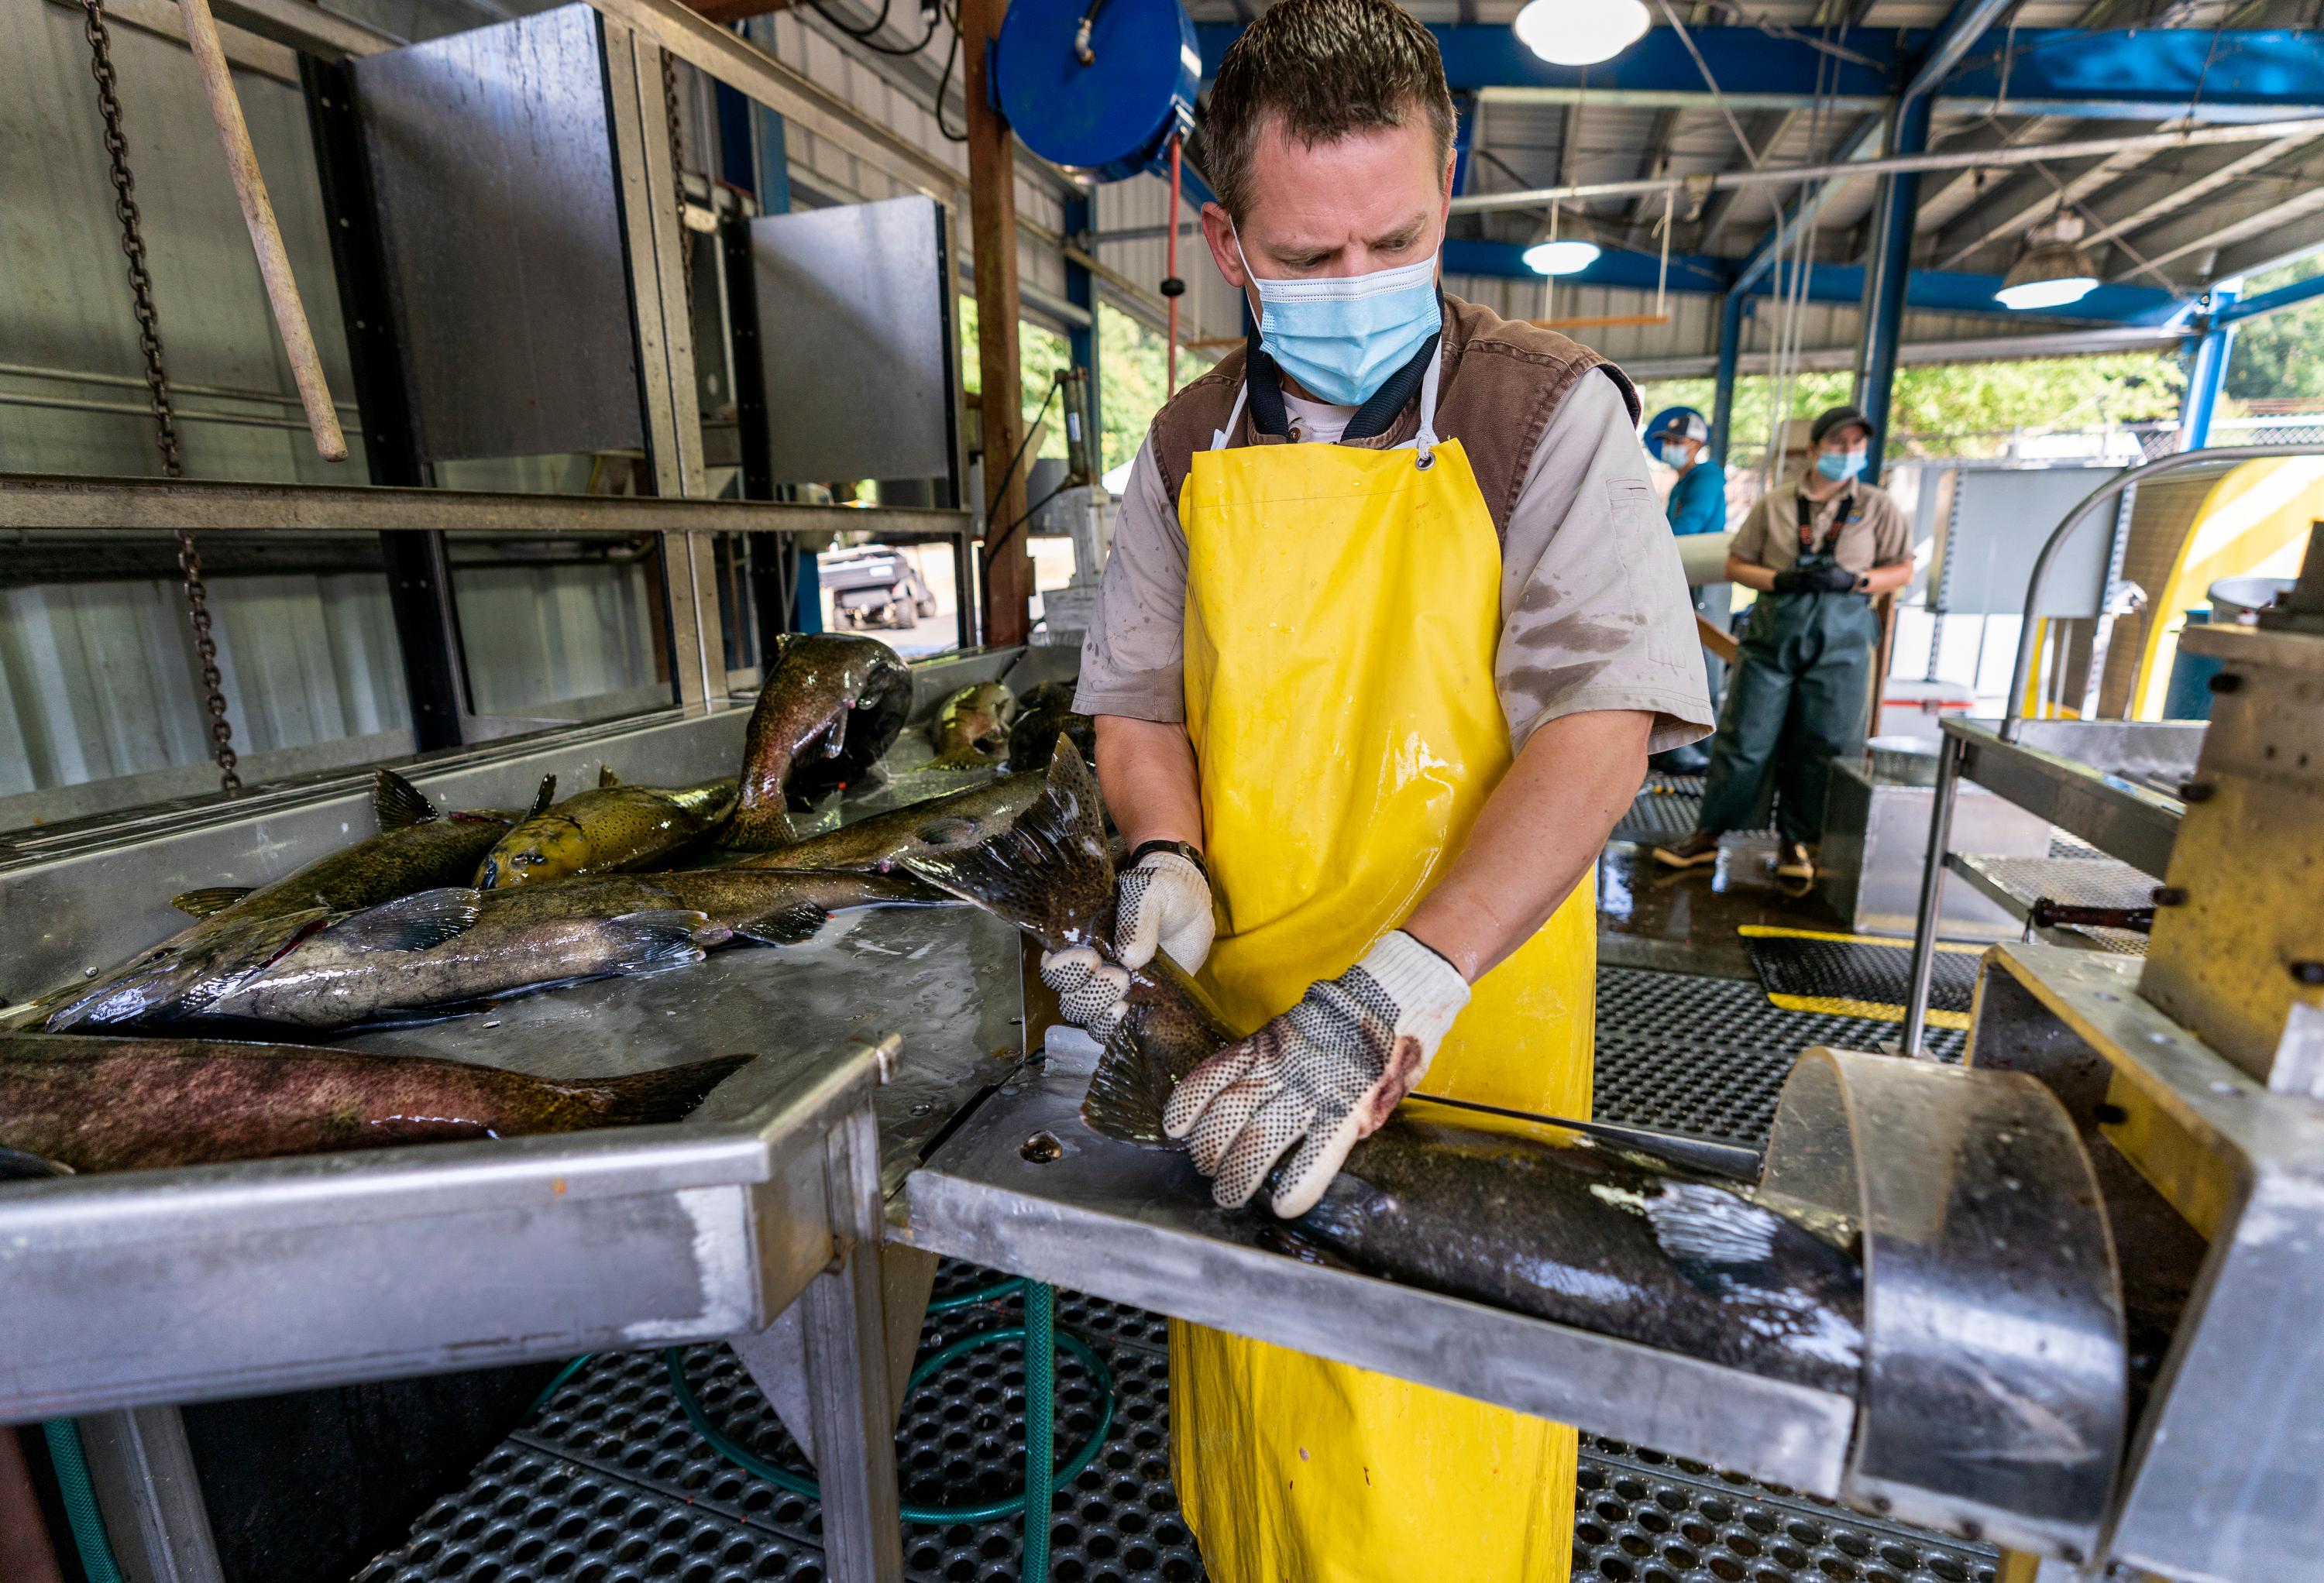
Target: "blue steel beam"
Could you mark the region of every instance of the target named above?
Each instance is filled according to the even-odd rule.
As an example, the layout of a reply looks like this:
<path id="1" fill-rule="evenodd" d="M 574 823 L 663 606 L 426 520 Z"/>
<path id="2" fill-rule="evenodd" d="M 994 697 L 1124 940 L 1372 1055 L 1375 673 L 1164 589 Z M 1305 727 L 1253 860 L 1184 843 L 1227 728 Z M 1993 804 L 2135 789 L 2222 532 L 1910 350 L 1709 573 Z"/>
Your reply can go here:
<path id="1" fill-rule="evenodd" d="M 2239 282 L 2223 282 L 2212 288 L 2209 305 L 2212 315 L 2209 325 L 2194 347 L 2182 406 L 2180 450 L 2183 451 L 2206 447 L 2231 356 L 2236 335 L 2236 321 L 2225 316 L 2236 306 L 2239 292 Z"/>
<path id="2" fill-rule="evenodd" d="M 1996 274 L 1919 270 L 1910 274 L 1905 305 L 1915 311 L 1987 315 L 2025 320 L 2147 326 L 2166 324 L 2184 311 L 2184 300 L 2165 289 L 2123 284 L 2104 284 L 2070 308 L 2049 314 L 2015 312 L 2004 308 L 1994 297 L 2005 278 Z M 1734 299 L 1785 294 L 1794 277 L 1790 264 L 1769 272 L 1757 287 L 1734 285 L 1733 261 L 1711 255 L 1673 253 L 1667 287 L 1674 293 L 1707 294 L 1731 293 Z M 1539 281 L 1542 278 L 1523 265 L 1521 244 L 1452 238 L 1444 244 L 1443 268 L 1448 274 Z M 1586 271 L 1559 278 L 1561 284 L 1652 291 L 1655 287 L 1659 255 L 1653 252 L 1608 249 Z M 1861 266 L 1818 262 L 1807 270 L 1805 298 L 1818 303 L 1859 303 L 1867 271 Z"/>
<path id="3" fill-rule="evenodd" d="M 1911 254 L 1919 207 L 1920 173 L 1898 170 L 1883 177 L 1868 248 L 1868 270 L 1860 307 L 1853 401 L 1871 421 L 1867 471 L 1875 481 L 1879 478 L 1904 311 L 1908 295 Z M 1890 156 L 1923 153 L 1927 149 L 1934 91 L 2015 0 L 1958 0 L 1943 23 L 1918 53 L 1911 75 L 1889 115 L 1884 152 Z"/>
<path id="4" fill-rule="evenodd" d="M 2209 30 L 2191 29 L 2018 29 L 2005 78 L 1997 51 L 1962 53 L 1933 89 L 1939 98 L 1974 101 L 2005 113 L 2158 120 L 2190 111 L 2205 120 L 2272 119 L 2324 113 L 2324 32 L 2307 30 Z M 1616 60 L 1584 69 L 1554 66 L 1533 55 L 1505 24 L 1433 25 L 1453 90 L 1535 89 L 1569 97 L 1584 91 L 1610 104 L 1709 104 L 1709 91 L 1674 30 L 1656 26 Z M 1817 96 L 1820 53 L 1810 44 L 1743 27 L 1691 29 L 1719 77 L 1722 91 L 1737 109 L 1808 107 Z M 1832 107 L 1860 113 L 1879 108 L 1900 89 L 1941 32 L 1858 28 L 1840 35 L 1842 46 L 1873 64 L 1834 59 L 1828 63 Z M 1232 23 L 1199 26 L 1204 60 L 1213 69 L 1240 28 Z"/>
<path id="5" fill-rule="evenodd" d="M 1713 459 L 1723 468 L 1727 464 L 1745 315 L 1748 299 L 1745 291 L 1730 290 L 1723 299 L 1714 383 L 1714 396 L 1710 448 Z"/>
<path id="6" fill-rule="evenodd" d="M 1102 372 L 1100 362 L 1095 283 L 1092 271 L 1069 252 L 1063 260 L 1064 292 L 1068 301 L 1088 312 L 1087 322 L 1068 328 L 1069 361 L 1087 371 L 1087 407 L 1081 419 L 1093 458 L 1102 456 Z M 1087 189 L 1076 189 L 1063 202 L 1063 232 L 1078 248 L 1092 245 L 1080 241 L 1094 229 L 1094 203 Z M 1102 459 L 1097 462 L 1097 471 L 1104 471 Z"/>
<path id="7" fill-rule="evenodd" d="M 1814 216 L 1854 178 L 1835 177 L 1824 182 L 1804 203 L 1787 212 L 1743 260 L 1735 275 L 1738 289 L 1750 288 L 1773 267 L 1780 252 L 1791 245 L 1801 227 L 1812 222 Z M 1831 155 L 1831 161 L 1853 161 L 1877 156 L 1886 124 L 1886 116 L 1875 116 L 1863 121 Z"/>
<path id="8" fill-rule="evenodd" d="M 2214 311 L 2211 321 L 2216 325 L 2235 325 L 2247 319 L 2297 307 L 2324 296 L 2324 273 L 2251 298 L 2233 300 Z"/>

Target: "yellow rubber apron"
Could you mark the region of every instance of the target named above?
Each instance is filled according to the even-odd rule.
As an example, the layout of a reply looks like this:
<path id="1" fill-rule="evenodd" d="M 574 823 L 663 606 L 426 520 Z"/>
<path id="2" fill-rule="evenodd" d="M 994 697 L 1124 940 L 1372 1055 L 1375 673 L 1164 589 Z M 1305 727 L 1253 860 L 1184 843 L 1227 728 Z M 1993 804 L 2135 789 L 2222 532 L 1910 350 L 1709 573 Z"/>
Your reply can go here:
<path id="1" fill-rule="evenodd" d="M 1489 514 L 1461 445 L 1433 436 L 1437 373 L 1432 368 L 1422 392 L 1422 429 L 1416 446 L 1381 451 L 1321 443 L 1226 448 L 1235 419 L 1194 462 L 1179 505 L 1189 553 L 1184 657 L 1188 728 L 1199 763 L 1206 851 L 1222 929 L 1201 977 L 1235 1025 L 1251 1028 L 1293 1006 L 1313 980 L 1345 971 L 1380 934 L 1399 925 L 1451 861 L 1512 757 L 1492 674 L 1499 629 L 1500 554 Z M 1211 1576 L 1222 1583 L 1346 1583 L 1425 1578 L 1567 1583 L 1576 1440 L 1572 1428 L 1216 1330 L 1172 1324 L 1174 1463 L 1180 1496 Z M 1591 1103 L 1595 942 L 1593 883 L 1586 879 L 1538 934 L 1483 978 L 1434 1059 L 1422 1091 L 1555 1114 L 1587 1116 Z"/>

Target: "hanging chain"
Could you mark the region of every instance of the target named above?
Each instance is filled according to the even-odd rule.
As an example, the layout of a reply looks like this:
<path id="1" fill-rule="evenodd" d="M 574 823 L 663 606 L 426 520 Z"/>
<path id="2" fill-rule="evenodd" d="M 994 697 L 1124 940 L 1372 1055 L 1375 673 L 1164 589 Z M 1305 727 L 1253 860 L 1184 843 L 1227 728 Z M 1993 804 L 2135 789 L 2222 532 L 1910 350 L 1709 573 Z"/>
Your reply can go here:
<path id="1" fill-rule="evenodd" d="M 166 375 L 158 320 L 123 125 L 124 120 L 100 0 L 84 0 L 85 32 L 90 47 L 113 187 L 149 392 L 165 475 L 174 480 L 184 476 L 183 458 Z M 200 557 L 192 533 L 180 529 L 176 533 L 179 564 L 206 697 L 208 728 L 223 791 L 231 796 L 241 789 L 230 724 Z"/>
<path id="2" fill-rule="evenodd" d="M 673 189 L 681 245 L 679 259 L 690 329 L 694 306 L 692 272 L 693 234 L 687 224 L 681 115 L 673 56 L 666 50 L 659 52 L 663 97 L 668 126 Z"/>

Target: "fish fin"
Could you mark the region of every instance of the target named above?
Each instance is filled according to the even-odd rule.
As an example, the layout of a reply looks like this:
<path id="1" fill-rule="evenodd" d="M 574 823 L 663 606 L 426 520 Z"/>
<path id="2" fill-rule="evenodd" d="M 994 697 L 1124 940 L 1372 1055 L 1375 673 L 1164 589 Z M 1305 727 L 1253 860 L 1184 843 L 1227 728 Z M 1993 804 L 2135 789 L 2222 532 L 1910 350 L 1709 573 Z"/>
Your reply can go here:
<path id="1" fill-rule="evenodd" d="M 713 924 L 706 914 L 694 910 L 674 908 L 644 910 L 621 915 L 610 920 L 610 925 L 623 934 L 623 939 L 604 971 L 610 973 L 636 973 L 703 961 L 706 945 L 723 942 L 730 932 Z"/>
<path id="2" fill-rule="evenodd" d="M 786 806 L 779 797 L 767 803 L 740 803 L 715 837 L 716 844 L 725 849 L 745 851 L 767 851 L 795 844 L 798 838 Z"/>
<path id="3" fill-rule="evenodd" d="M 432 821 L 439 815 L 437 807 L 416 786 L 389 768 L 382 768 L 375 771 L 373 801 L 379 829 L 385 833 Z"/>
<path id="4" fill-rule="evenodd" d="M 54 1159 L 28 1151 L 0 1145 L 0 1181 L 39 1180 L 76 1174 L 72 1167 Z"/>
<path id="5" fill-rule="evenodd" d="M 1162 1127 L 1168 1084 L 1159 1081 L 1125 1023 L 1106 1042 L 1080 1110 L 1086 1124 L 1101 1134 L 1123 1141 L 1152 1146 L 1172 1146 Z"/>
<path id="6" fill-rule="evenodd" d="M 527 817 L 537 815 L 547 811 L 554 802 L 558 778 L 553 772 L 543 777 L 533 802 L 527 813 Z"/>
<path id="7" fill-rule="evenodd" d="M 447 887 L 415 893 L 351 915 L 328 929 L 333 940 L 354 949 L 405 952 L 426 950 L 465 933 L 475 924 L 480 911 L 481 894 L 472 888 Z"/>
<path id="8" fill-rule="evenodd" d="M 609 765 L 602 765 L 597 783 L 599 789 L 613 787 L 620 784 L 619 778 Z"/>
<path id="9" fill-rule="evenodd" d="M 735 935 L 761 944 L 780 946 L 799 944 L 816 936 L 829 918 L 829 914 L 820 907 L 806 903 L 796 903 L 777 909 L 766 915 L 737 924 L 733 929 Z"/>
<path id="10" fill-rule="evenodd" d="M 558 1084 L 595 1104 L 604 1121 L 611 1125 L 641 1125 L 678 1121 L 699 1107 L 719 1083 L 756 1056 L 751 1053 L 712 1057 L 662 1070 L 594 1081 L 581 1080 Z"/>
<path id="11" fill-rule="evenodd" d="M 251 894 L 254 887 L 220 886 L 190 890 L 172 897 L 171 906 L 196 918 L 207 918 L 224 910 Z"/>
<path id="12" fill-rule="evenodd" d="M 1657 1244 L 1683 1268 L 1691 1265 L 1727 1267 L 1763 1264 L 1772 1257 L 1775 1239 L 1784 1222 L 1777 1213 L 1722 1185 L 1673 1179 L 1665 1182 L 1643 1210 Z"/>
<path id="13" fill-rule="evenodd" d="M 904 858 L 906 870 L 952 894 L 987 908 L 1053 950 L 1111 939 L 1115 889 L 1114 867 L 1106 840 L 1102 800 L 1096 780 L 1077 750 L 1062 738 L 1052 755 L 1042 791 L 1010 825 L 972 847 Z"/>

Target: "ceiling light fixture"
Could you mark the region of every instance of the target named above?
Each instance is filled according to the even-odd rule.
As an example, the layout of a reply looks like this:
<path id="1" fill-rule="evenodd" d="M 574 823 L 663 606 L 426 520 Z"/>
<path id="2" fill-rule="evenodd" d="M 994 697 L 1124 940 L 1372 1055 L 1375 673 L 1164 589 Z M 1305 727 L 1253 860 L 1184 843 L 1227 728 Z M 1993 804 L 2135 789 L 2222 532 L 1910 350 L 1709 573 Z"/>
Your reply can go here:
<path id="1" fill-rule="evenodd" d="M 2089 294 L 2099 283 L 2093 260 L 2080 244 L 2085 227 L 2080 216 L 2063 214 L 2045 225 L 2032 228 L 2022 253 L 2009 270 L 1996 298 L 2012 310 L 2054 308 L 2072 304 Z"/>
<path id="2" fill-rule="evenodd" d="M 1600 257 L 1602 250 L 1598 244 L 1583 240 L 1559 240 L 1545 242 L 1527 248 L 1521 257 L 1525 265 L 1537 274 L 1554 277 L 1572 275 L 1586 270 Z"/>
<path id="3" fill-rule="evenodd" d="M 1542 60 L 1559 65 L 1587 66 L 1610 60 L 1644 36 L 1651 19 L 1643 0 L 1530 0 L 1517 14 L 1513 26 L 1519 40 Z"/>

